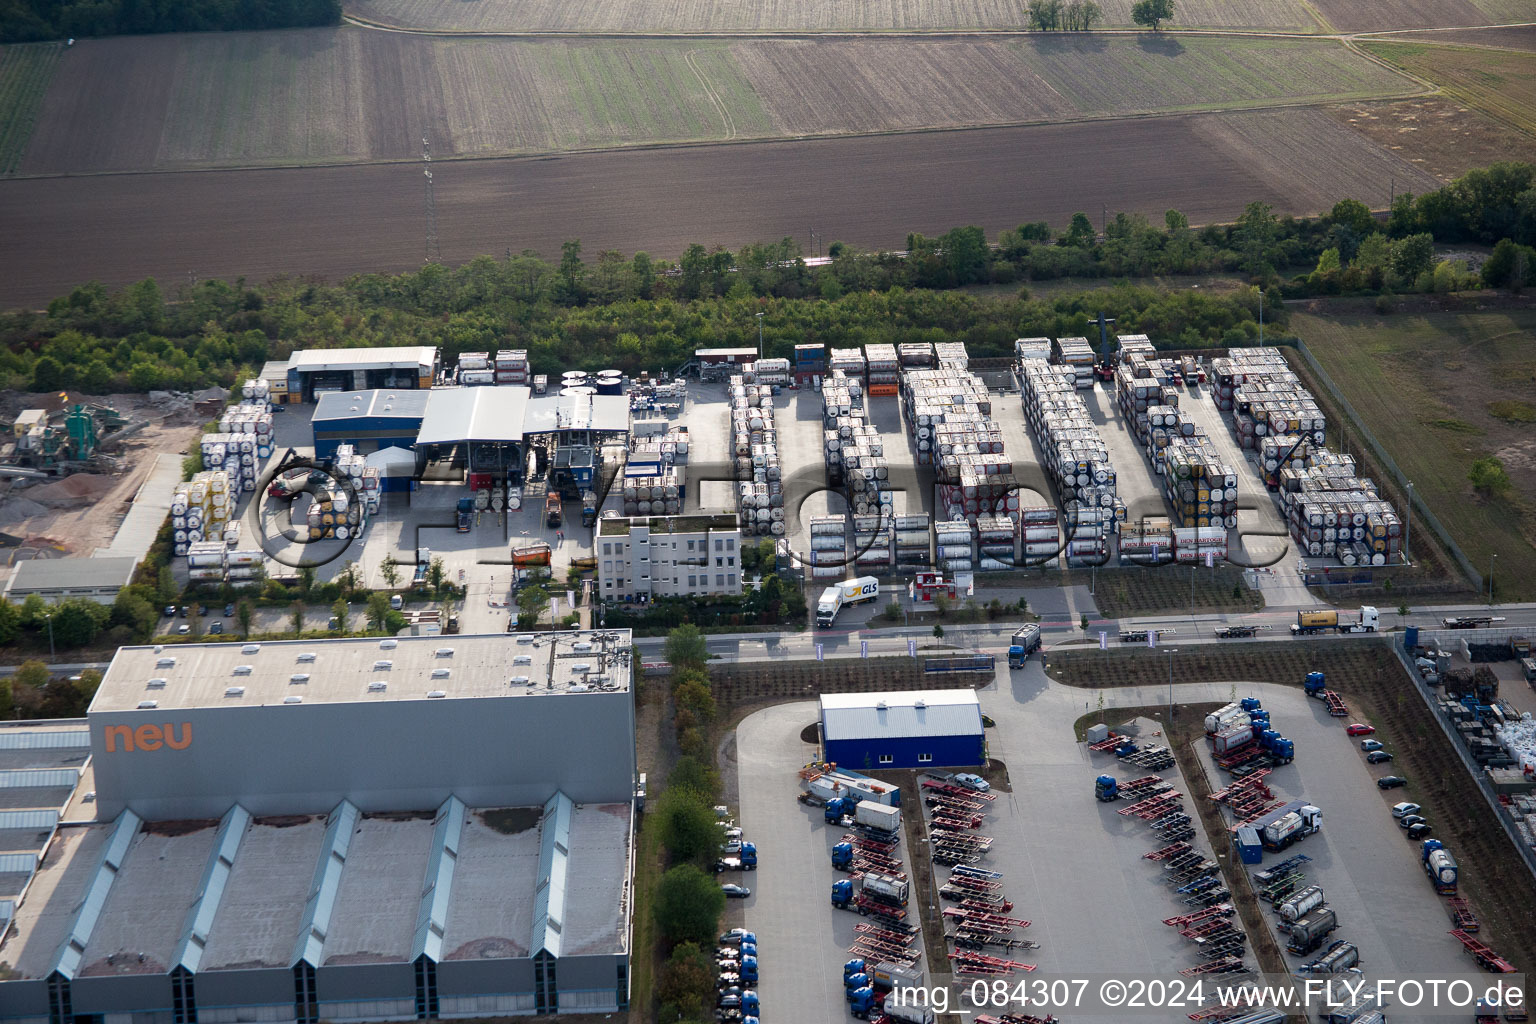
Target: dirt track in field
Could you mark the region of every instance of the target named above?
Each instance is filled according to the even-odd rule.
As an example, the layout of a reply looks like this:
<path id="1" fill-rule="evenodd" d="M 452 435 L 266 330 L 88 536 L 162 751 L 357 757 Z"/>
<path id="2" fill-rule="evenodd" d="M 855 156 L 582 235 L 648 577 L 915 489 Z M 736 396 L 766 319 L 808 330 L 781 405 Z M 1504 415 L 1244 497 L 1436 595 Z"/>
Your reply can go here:
<path id="1" fill-rule="evenodd" d="M 546 158 L 437 162 L 434 167 L 441 251 L 450 263 L 527 248 L 554 255 L 564 239 L 579 238 L 588 254 L 610 247 L 675 259 L 690 242 L 731 245 L 818 232 L 825 238 L 870 247 L 900 247 L 911 230 L 935 235 L 957 225 L 978 224 L 992 234 L 1031 220 L 1064 225 L 1075 211 L 1134 210 L 1159 221 L 1167 208 L 1181 209 L 1194 224 L 1233 219 L 1250 200 L 1271 203 L 1279 213 L 1318 213 L 1346 195 L 1372 201 L 1391 172 L 1401 188 L 1419 172 L 1316 111 L 1300 110 L 837 139 L 592 153 Z M 424 251 L 425 219 L 420 165 L 403 163 L 337 167 L 16 179 L 0 182 L 0 236 L 9 240 L 0 259 L 0 307 L 41 304 L 87 279 L 116 285 L 151 276 L 173 287 L 190 276 L 261 280 L 279 273 L 339 276 L 418 267 Z M 1296 146 L 1288 114 L 1333 129 L 1328 145 Z"/>

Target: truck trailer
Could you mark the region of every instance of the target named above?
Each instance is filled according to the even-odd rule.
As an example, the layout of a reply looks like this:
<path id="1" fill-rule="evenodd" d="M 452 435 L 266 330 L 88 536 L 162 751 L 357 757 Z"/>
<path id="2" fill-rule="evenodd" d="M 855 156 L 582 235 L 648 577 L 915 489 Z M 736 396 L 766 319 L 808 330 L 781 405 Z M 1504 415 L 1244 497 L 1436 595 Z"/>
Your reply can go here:
<path id="1" fill-rule="evenodd" d="M 876 599 L 879 593 L 879 580 L 872 576 L 862 576 L 825 588 L 817 603 L 816 620 L 818 628 L 830 628 L 840 610 L 849 605 Z"/>
<path id="2" fill-rule="evenodd" d="M 1315 909 L 1323 905 L 1325 901 L 1324 891 L 1320 886 L 1312 885 L 1300 890 L 1277 905 L 1276 911 L 1283 925 L 1290 926 Z"/>
<path id="3" fill-rule="evenodd" d="M 1296 973 L 1303 974 L 1340 974 L 1356 967 L 1361 963 L 1358 949 L 1354 944 L 1344 940 L 1340 940 L 1333 943 L 1322 956 L 1311 962 L 1298 967 Z"/>
<path id="4" fill-rule="evenodd" d="M 1300 955 L 1309 954 L 1318 948 L 1324 938 L 1338 927 L 1337 917 L 1332 908 L 1325 905 L 1315 908 L 1298 919 L 1289 926 L 1287 948 L 1291 953 Z"/>
<path id="5" fill-rule="evenodd" d="M 1379 627 L 1379 612 L 1375 606 L 1361 606 L 1355 619 L 1344 618 L 1336 610 L 1322 610 L 1302 611 L 1297 613 L 1297 622 L 1289 627 L 1292 635 L 1306 635 L 1316 633 L 1334 631 L 1341 633 L 1375 633 Z"/>
<path id="6" fill-rule="evenodd" d="M 1033 651 L 1040 648 L 1042 644 L 1041 628 L 1036 624 L 1027 624 L 1013 633 L 1008 651 L 1009 668 L 1022 668 Z"/>
<path id="7" fill-rule="evenodd" d="M 1457 891 L 1458 865 L 1451 853 L 1446 849 L 1441 841 L 1436 839 L 1424 840 L 1421 849 L 1421 861 L 1427 876 L 1439 894 L 1454 895 Z"/>
<path id="8" fill-rule="evenodd" d="M 856 824 L 890 832 L 898 832 L 902 826 L 899 808 L 867 800 L 859 800 L 855 807 L 853 816 Z"/>

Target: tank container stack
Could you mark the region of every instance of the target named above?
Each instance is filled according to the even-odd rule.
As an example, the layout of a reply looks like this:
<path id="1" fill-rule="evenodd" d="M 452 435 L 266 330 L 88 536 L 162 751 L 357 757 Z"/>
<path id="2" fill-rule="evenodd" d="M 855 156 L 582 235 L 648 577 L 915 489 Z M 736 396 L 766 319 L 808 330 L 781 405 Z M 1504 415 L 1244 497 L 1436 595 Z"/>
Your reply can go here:
<path id="1" fill-rule="evenodd" d="M 815 379 L 824 377 L 827 371 L 825 346 L 818 343 L 803 343 L 795 345 L 794 354 L 794 372 L 797 385 L 803 388 L 811 387 Z"/>
<path id="2" fill-rule="evenodd" d="M 830 350 L 830 358 L 828 364 L 828 370 L 831 374 L 841 370 L 845 376 L 863 384 L 865 377 L 865 361 L 863 351 L 857 348 L 845 349 L 839 349 L 835 348 Z"/>
<path id="3" fill-rule="evenodd" d="M 294 530 L 307 533 L 310 540 L 331 539 L 346 540 L 360 535 L 366 523 L 366 513 L 363 501 L 348 483 L 338 483 L 311 492 L 311 501 L 301 510 L 302 501 L 296 500 L 290 507 L 291 522 Z"/>
<path id="4" fill-rule="evenodd" d="M 968 353 L 963 343 L 953 342 L 941 342 L 934 345 L 936 366 L 941 369 L 956 370 L 968 370 Z"/>
<path id="5" fill-rule="evenodd" d="M 686 383 L 680 379 L 672 381 L 653 381 L 632 386 L 628 393 L 630 408 L 634 413 L 651 412 L 658 412 L 670 415 L 682 411 L 686 401 Z"/>
<path id="6" fill-rule="evenodd" d="M 526 350 L 502 350 L 497 352 L 494 363 L 494 382 L 499 385 L 518 385 L 527 384 L 529 377 L 529 366 Z"/>
<path id="7" fill-rule="evenodd" d="M 1132 355 L 1137 355 L 1150 359 L 1156 359 L 1156 352 L 1155 347 L 1148 336 L 1144 334 L 1136 334 L 1134 335 L 1121 335 L 1117 337 L 1119 359 L 1124 359 Z"/>
<path id="8" fill-rule="evenodd" d="M 810 575 L 815 578 L 842 578 L 848 569 L 847 540 L 847 517 L 843 515 L 811 516 L 808 521 L 811 566 Z"/>
<path id="9" fill-rule="evenodd" d="M 991 398 L 985 383 L 965 369 L 945 364 L 964 360 L 963 345 L 939 344 L 939 369 L 910 371 L 903 376 L 902 389 L 905 418 L 912 432 L 917 464 L 934 466 L 940 511 L 947 520 L 961 518 L 973 524 L 980 515 L 1016 517 L 1019 505 L 1016 482 L 999 427 L 991 419 Z M 961 352 L 946 351 L 957 347 Z"/>
<path id="10" fill-rule="evenodd" d="M 915 369 L 932 368 L 936 362 L 933 343 L 922 342 L 920 343 L 902 343 L 896 346 L 898 353 L 900 364 L 903 369 Z"/>
<path id="11" fill-rule="evenodd" d="M 1093 348 L 1085 338 L 1061 338 L 1056 343 L 1056 364 L 1070 369 L 1071 381 L 1075 389 L 1082 390 L 1092 389 L 1094 382 L 1093 370 L 1096 360 Z"/>
<path id="12" fill-rule="evenodd" d="M 1131 424 L 1156 473 L 1162 478 L 1164 494 L 1172 513 L 1172 525 L 1183 530 L 1210 527 L 1228 529 L 1236 526 L 1237 504 L 1237 474 L 1235 468 L 1224 463 L 1216 446 L 1178 406 L 1178 391 L 1170 385 L 1166 363 L 1139 352 L 1123 354 L 1116 371 L 1117 400 L 1124 417 Z M 1211 545 L 1200 552 L 1215 551 Z"/>
<path id="13" fill-rule="evenodd" d="M 188 578 L 194 584 L 202 584 L 222 582 L 224 578 L 225 564 L 228 550 L 222 541 L 198 541 L 189 544 L 185 553 L 188 561 Z"/>
<path id="14" fill-rule="evenodd" d="M 863 386 L 858 379 L 848 377 L 840 369 L 824 382 L 822 391 L 824 448 L 829 485 L 846 489 L 854 513 L 858 515 L 889 515 L 893 497 L 889 484 L 889 466 L 883 450 L 883 439 L 877 428 L 865 419 Z"/>
<path id="15" fill-rule="evenodd" d="M 247 379 L 241 386 L 241 395 L 245 402 L 262 405 L 270 408 L 271 400 L 271 388 L 268 381 L 260 377 Z"/>
<path id="16" fill-rule="evenodd" d="M 1054 347 L 1050 338 L 1041 338 L 1020 338 L 1015 340 L 1015 362 L 1022 365 L 1028 360 L 1035 359 L 1048 362 Z"/>
<path id="17" fill-rule="evenodd" d="M 1030 506 L 1020 510 L 1020 527 L 1023 563 L 1029 565 L 1043 565 L 1060 554 L 1059 513 L 1054 506 Z"/>
<path id="18" fill-rule="evenodd" d="M 925 514 L 899 514 L 891 518 L 894 544 L 894 561 L 897 567 L 912 566 L 926 568 L 932 565 L 931 551 L 930 518 Z"/>
<path id="19" fill-rule="evenodd" d="M 457 380 L 459 384 L 478 386 L 495 384 L 495 372 L 489 352 L 466 352 L 459 355 Z"/>
<path id="20" fill-rule="evenodd" d="M 985 516 L 977 518 L 976 527 L 978 546 L 978 557 L 977 568 L 981 570 L 1009 570 L 1017 567 L 1016 550 L 1018 527 L 1014 520 L 1006 516 Z"/>
<path id="21" fill-rule="evenodd" d="M 226 545 L 225 532 L 238 499 L 227 470 L 210 470 L 196 473 L 190 481 L 178 485 L 172 494 L 171 514 L 173 550 L 176 555 L 189 555 L 192 545 L 206 543 L 223 549 Z"/>
<path id="22" fill-rule="evenodd" d="M 1263 347 L 1248 349 L 1232 349 L 1226 358 L 1212 360 L 1218 408 L 1231 412 L 1235 434 L 1242 448 L 1253 450 L 1265 436 L 1289 436 L 1321 444 L 1325 442 L 1326 419 L 1313 397 L 1286 363 L 1278 348 Z"/>
<path id="23" fill-rule="evenodd" d="M 1162 563 L 1174 557 L 1174 530 L 1169 518 L 1161 516 L 1149 516 L 1123 524 L 1120 530 L 1118 547 L 1121 560 L 1142 564 Z"/>
<path id="24" fill-rule="evenodd" d="M 970 572 L 974 570 L 972 525 L 962 518 L 954 521 L 936 522 L 934 526 L 936 556 L 939 567 L 947 574 Z"/>
<path id="25" fill-rule="evenodd" d="M 367 466 L 365 457 L 356 453 L 355 447 L 350 445 L 338 445 L 333 463 L 333 473 L 340 481 L 351 489 L 361 509 L 362 519 L 378 514 L 382 494 L 379 469 Z"/>
<path id="26" fill-rule="evenodd" d="M 876 575 L 890 572 L 892 565 L 892 536 L 889 517 L 878 514 L 856 514 L 853 519 L 855 561 L 858 573 Z"/>
<path id="27" fill-rule="evenodd" d="M 839 370 L 833 372 L 823 383 L 822 392 L 823 416 L 824 458 L 829 485 L 839 489 L 844 484 L 844 448 L 848 447 L 856 431 L 863 422 L 864 401 L 862 383 Z"/>
<path id="28" fill-rule="evenodd" d="M 744 533 L 784 535 L 783 488 L 771 385 L 745 384 L 739 376 L 730 385 L 733 438 L 741 529 Z"/>
<path id="29" fill-rule="evenodd" d="M 758 360 L 752 365 L 752 370 L 756 383 L 770 385 L 787 385 L 792 379 L 791 363 L 789 359 L 781 358 L 763 358 Z"/>
<path id="30" fill-rule="evenodd" d="M 273 422 L 270 404 L 264 400 L 253 400 L 230 407 L 221 415 L 218 432 L 204 434 L 200 440 L 204 466 L 209 469 L 223 469 L 229 476 L 229 483 L 237 502 L 240 493 L 254 489 L 261 461 L 270 456 L 273 450 Z"/>
<path id="31" fill-rule="evenodd" d="M 623 514 L 628 517 L 659 514 L 672 515 L 680 513 L 685 493 L 685 471 L 689 448 L 689 435 L 686 427 L 670 427 L 661 432 L 642 436 L 637 433 L 631 435 L 621 494 Z"/>
<path id="32" fill-rule="evenodd" d="M 1212 361 L 1218 405 L 1231 414 L 1235 434 L 1244 447 L 1258 450 L 1267 488 L 1279 492 L 1280 505 L 1293 539 L 1312 557 L 1336 558 L 1346 566 L 1385 565 L 1402 559 L 1403 523 L 1394 506 L 1383 498 L 1372 479 L 1358 475 L 1353 458 L 1325 447 L 1326 420 L 1312 395 L 1289 368 L 1278 348 L 1233 349 L 1226 358 Z"/>
<path id="33" fill-rule="evenodd" d="M 1278 472 L 1281 507 L 1293 537 L 1311 557 L 1337 557 L 1344 565 L 1384 565 L 1401 560 L 1403 524 L 1391 503 L 1382 499 L 1372 479 L 1358 476 L 1353 457 L 1315 445 L 1301 458 L 1294 457 Z"/>
<path id="34" fill-rule="evenodd" d="M 865 354 L 868 390 L 871 397 L 886 397 L 898 395 L 901 365 L 896 347 L 890 344 L 870 344 L 865 346 Z"/>
<path id="35" fill-rule="evenodd" d="M 1113 520 L 1124 520 L 1125 507 L 1118 497 L 1116 472 L 1110 460 L 1109 451 L 1077 390 L 1075 372 L 1072 368 L 1053 365 L 1038 359 L 1028 359 L 1021 365 L 1022 400 L 1027 422 L 1039 440 L 1045 457 L 1047 471 L 1056 483 L 1066 508 L 1070 510 L 1080 507 L 1103 509 L 1110 512 Z"/>
<path id="36" fill-rule="evenodd" d="M 625 477 L 622 488 L 623 514 L 627 517 L 657 515 L 677 515 L 681 510 L 683 481 L 676 466 L 666 466 L 658 475 Z"/>

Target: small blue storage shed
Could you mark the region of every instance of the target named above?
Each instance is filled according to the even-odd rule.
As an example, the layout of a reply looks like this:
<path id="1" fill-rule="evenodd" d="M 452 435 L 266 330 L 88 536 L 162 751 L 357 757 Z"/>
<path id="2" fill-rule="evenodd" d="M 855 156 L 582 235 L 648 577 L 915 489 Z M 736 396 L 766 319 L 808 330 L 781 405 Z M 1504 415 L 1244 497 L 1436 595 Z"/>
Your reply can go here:
<path id="1" fill-rule="evenodd" d="M 884 769 L 981 766 L 985 760 L 985 743 L 979 699 L 972 689 L 820 695 L 820 717 L 825 759 L 855 771 Z"/>

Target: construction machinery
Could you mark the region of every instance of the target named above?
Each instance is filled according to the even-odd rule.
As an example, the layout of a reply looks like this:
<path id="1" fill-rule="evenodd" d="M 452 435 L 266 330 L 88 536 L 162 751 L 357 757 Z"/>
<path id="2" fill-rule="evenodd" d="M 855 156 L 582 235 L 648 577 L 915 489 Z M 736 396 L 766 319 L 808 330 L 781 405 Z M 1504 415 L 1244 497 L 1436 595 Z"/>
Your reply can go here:
<path id="1" fill-rule="evenodd" d="M 15 441 L 0 451 L 0 470 L 11 471 L 13 475 L 61 475 L 89 469 L 101 470 L 115 467 L 115 461 L 103 455 L 103 448 L 143 429 L 148 421 L 129 419 L 110 407 L 80 403 L 75 403 L 52 414 L 42 409 L 23 410 L 13 425 Z M 14 473 L 22 469 L 36 471 L 32 473 Z"/>

